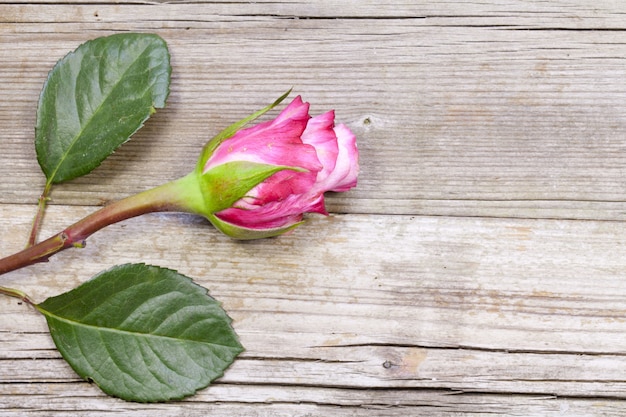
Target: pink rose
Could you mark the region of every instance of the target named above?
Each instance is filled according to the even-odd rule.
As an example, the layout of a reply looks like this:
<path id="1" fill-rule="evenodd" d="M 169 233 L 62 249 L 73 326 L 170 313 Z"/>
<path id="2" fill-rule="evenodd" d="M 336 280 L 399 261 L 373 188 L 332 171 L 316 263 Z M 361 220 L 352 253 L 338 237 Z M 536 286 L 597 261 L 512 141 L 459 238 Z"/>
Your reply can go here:
<path id="1" fill-rule="evenodd" d="M 228 235 L 238 238 L 252 238 L 273 236 L 291 229 L 302 221 L 303 213 L 313 212 L 327 214 L 324 203 L 324 192 L 329 191 L 342 192 L 356 186 L 358 171 L 358 154 L 355 136 L 345 125 L 334 125 L 334 112 L 330 111 L 312 118 L 309 114 L 309 105 L 298 96 L 273 120 L 240 130 L 225 139 L 220 138 L 200 168 L 208 193 L 207 198 L 224 202 L 223 206 L 215 204 L 209 220 Z"/>
<path id="2" fill-rule="evenodd" d="M 313 212 L 327 214 L 324 204 L 324 193 L 328 191 L 343 192 L 356 186 L 358 171 L 358 154 L 355 137 L 345 125 L 334 126 L 334 112 L 330 111 L 312 118 L 308 115 L 309 105 L 297 97 L 274 120 L 243 129 L 244 125 L 262 115 L 277 105 L 286 97 L 287 93 L 269 106 L 226 128 L 205 145 L 194 170 L 186 176 L 115 202 L 87 216 L 48 239 L 3 259 L 0 265 L 1 274 L 38 262 L 46 261 L 53 255 L 68 248 L 83 245 L 86 238 L 108 225 L 146 213 L 166 211 L 182 211 L 203 215 L 220 230 L 229 236 L 240 239 L 251 239 L 275 236 L 288 231 L 300 224 L 304 213 Z"/>

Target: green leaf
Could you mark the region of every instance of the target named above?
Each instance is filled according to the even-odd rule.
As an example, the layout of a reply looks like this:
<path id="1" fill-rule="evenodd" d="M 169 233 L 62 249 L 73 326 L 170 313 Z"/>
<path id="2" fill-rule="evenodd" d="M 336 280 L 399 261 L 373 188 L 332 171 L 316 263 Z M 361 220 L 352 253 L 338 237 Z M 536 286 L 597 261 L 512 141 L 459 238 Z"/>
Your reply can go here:
<path id="1" fill-rule="evenodd" d="M 171 270 L 143 264 L 126 264 L 109 269 L 71 291 L 48 299 L 35 307 L 45 315 L 54 342 L 62 355 L 80 376 L 94 382 L 106 393 L 126 400 L 152 402 L 183 398 L 206 386 L 221 375 L 243 349 L 230 324 L 231 320 L 216 301 L 207 294 L 206 289 L 195 284 L 188 278 Z"/>
<path id="2" fill-rule="evenodd" d="M 169 53 L 165 41 L 157 35 L 149 34 L 128 33 L 99 38 L 86 42 L 60 60 L 50 72 L 41 92 L 37 114 L 35 145 L 39 163 L 47 179 L 47 184 L 63 182 L 86 174 L 95 168 L 118 147 L 129 139 L 157 109 L 164 107 L 169 91 L 170 72 Z"/>

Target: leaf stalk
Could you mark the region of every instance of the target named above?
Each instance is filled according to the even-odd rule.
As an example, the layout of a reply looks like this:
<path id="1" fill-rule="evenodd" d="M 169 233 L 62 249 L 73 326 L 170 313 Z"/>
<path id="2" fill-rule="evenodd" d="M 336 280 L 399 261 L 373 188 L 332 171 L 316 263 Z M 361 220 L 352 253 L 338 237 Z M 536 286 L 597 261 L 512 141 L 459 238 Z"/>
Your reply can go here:
<path id="1" fill-rule="evenodd" d="M 43 219 L 49 198 L 50 193 L 52 184 L 51 182 L 47 182 L 43 192 L 38 201 L 38 205 L 37 212 L 34 218 L 26 247 L 32 246 L 36 244 Z"/>
<path id="2" fill-rule="evenodd" d="M 22 301 L 32 305 L 35 305 L 34 301 L 25 293 L 19 290 L 0 286 L 0 294 L 6 295 L 11 297 L 20 299 Z"/>

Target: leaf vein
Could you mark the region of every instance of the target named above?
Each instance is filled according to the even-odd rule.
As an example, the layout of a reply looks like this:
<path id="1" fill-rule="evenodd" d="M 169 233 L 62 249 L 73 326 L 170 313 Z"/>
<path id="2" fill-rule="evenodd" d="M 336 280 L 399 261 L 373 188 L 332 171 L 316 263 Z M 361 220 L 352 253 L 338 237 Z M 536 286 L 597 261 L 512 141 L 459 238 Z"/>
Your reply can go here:
<path id="1" fill-rule="evenodd" d="M 188 342 L 196 344 L 214 346 L 220 348 L 232 349 L 233 346 L 206 341 L 184 338 L 170 336 L 162 334 L 144 333 L 134 332 L 129 330 L 110 328 L 112 327 L 102 327 L 77 321 L 56 315 L 46 310 L 40 309 L 41 312 L 51 318 L 75 327 L 82 327 L 99 332 L 106 332 L 115 333 L 126 336 L 142 337 L 146 339 L 152 339 L 156 340 L 159 339 L 172 340 L 182 342 Z"/>

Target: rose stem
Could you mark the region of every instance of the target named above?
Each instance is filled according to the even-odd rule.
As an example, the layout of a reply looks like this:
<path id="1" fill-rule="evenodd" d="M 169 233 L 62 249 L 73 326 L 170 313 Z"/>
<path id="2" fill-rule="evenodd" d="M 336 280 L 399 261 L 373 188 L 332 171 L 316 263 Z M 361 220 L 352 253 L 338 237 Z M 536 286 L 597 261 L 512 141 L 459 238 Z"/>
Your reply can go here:
<path id="1" fill-rule="evenodd" d="M 57 253 L 71 247 L 80 247 L 84 246 L 86 238 L 104 227 L 129 218 L 152 212 L 175 211 L 191 211 L 187 200 L 193 201 L 197 193 L 192 173 L 190 175 L 115 202 L 102 208 L 70 226 L 61 232 L 41 242 L 26 248 L 19 252 L 4 258 L 0 259 L 0 275 L 14 270 L 40 262 L 44 262 Z"/>

